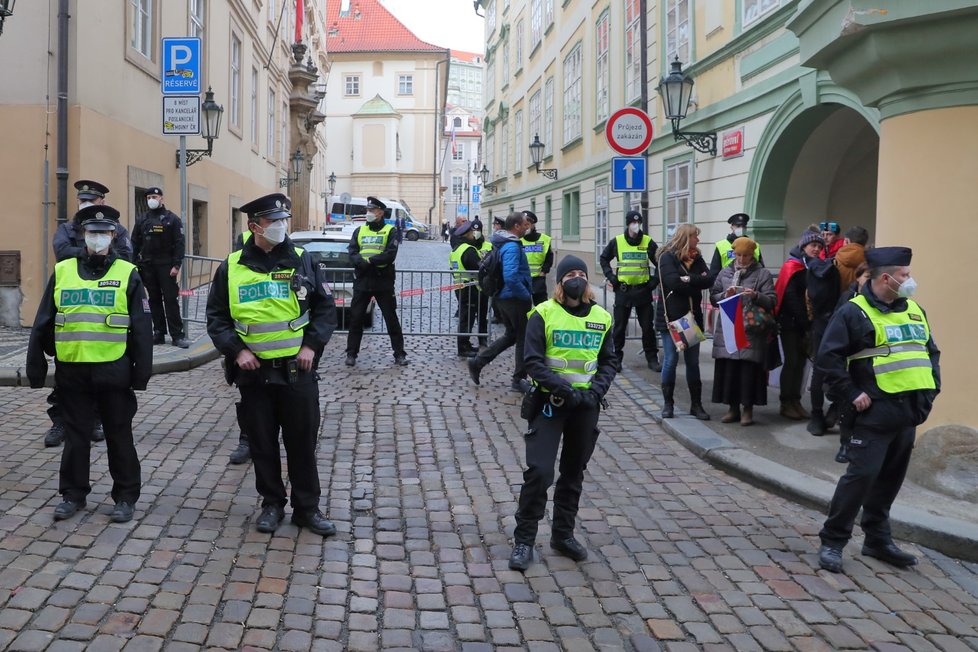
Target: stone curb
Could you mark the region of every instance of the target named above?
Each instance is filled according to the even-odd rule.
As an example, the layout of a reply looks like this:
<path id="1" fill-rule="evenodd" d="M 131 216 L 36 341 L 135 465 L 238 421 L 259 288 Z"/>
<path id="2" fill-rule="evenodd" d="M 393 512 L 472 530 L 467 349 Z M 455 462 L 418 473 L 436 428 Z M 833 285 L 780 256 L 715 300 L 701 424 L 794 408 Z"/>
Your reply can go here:
<path id="1" fill-rule="evenodd" d="M 835 484 L 802 473 L 740 448 L 708 427 L 707 423 L 687 416 L 664 420 L 657 413 L 661 407 L 662 395 L 657 387 L 648 385 L 642 377 L 626 369 L 617 377 L 633 387 L 643 387 L 643 392 L 624 392 L 633 402 L 639 406 L 668 433 L 697 456 L 735 477 L 772 493 L 823 512 L 827 510 L 835 490 Z M 922 545 L 959 559 L 978 562 L 978 524 L 929 513 L 918 508 L 895 505 L 890 513 L 893 532 L 898 538 Z"/>

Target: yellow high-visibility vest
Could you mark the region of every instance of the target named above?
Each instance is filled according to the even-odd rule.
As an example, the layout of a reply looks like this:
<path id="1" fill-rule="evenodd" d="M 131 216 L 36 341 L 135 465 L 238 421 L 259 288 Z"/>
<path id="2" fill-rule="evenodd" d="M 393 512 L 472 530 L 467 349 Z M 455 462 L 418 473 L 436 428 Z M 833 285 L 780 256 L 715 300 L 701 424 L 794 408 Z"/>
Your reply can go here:
<path id="1" fill-rule="evenodd" d="M 604 339 L 611 329 L 612 317 L 608 312 L 599 306 L 593 304 L 587 317 L 577 317 L 567 312 L 565 308 L 552 298 L 532 308 L 529 315 L 536 311 L 544 319 L 546 340 L 545 363 L 556 373 L 570 382 L 573 387 L 580 389 L 590 388 L 591 381 L 598 368 L 598 355 Z"/>
<path id="2" fill-rule="evenodd" d="M 875 346 L 848 356 L 847 361 L 871 358 L 876 382 L 881 391 L 895 393 L 936 388 L 932 366 L 926 345 L 930 337 L 929 325 L 923 312 L 913 300 L 907 299 L 907 311 L 883 313 L 871 305 L 864 295 L 860 294 L 850 300 L 862 309 L 873 325 L 875 332 Z"/>
<path id="3" fill-rule="evenodd" d="M 127 293 L 129 279 L 136 266 L 126 261 L 116 258 L 102 278 L 94 280 L 83 279 L 78 272 L 79 258 L 68 258 L 55 265 L 54 301 L 56 306 L 54 339 L 57 360 L 65 362 L 90 363 L 112 362 L 119 359 L 125 354 L 130 323 Z"/>

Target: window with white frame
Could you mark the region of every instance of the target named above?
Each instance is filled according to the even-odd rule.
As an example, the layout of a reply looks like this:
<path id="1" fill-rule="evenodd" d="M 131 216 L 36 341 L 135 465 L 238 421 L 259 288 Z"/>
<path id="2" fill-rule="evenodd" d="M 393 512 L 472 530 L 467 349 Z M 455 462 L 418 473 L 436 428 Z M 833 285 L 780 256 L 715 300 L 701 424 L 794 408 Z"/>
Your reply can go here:
<path id="1" fill-rule="evenodd" d="M 780 0 L 742 0 L 742 27 L 746 27 L 756 22 L 769 13 L 780 6 Z"/>
<path id="2" fill-rule="evenodd" d="M 691 214 L 692 164 L 691 160 L 686 160 L 667 165 L 665 171 L 666 181 L 665 217 L 666 237 L 671 238 L 678 225 L 691 222 Z"/>
<path id="3" fill-rule="evenodd" d="M 554 23 L 554 0 L 544 0 L 545 18 L 544 23 L 547 28 Z"/>
<path id="4" fill-rule="evenodd" d="M 488 60 L 485 71 L 485 87 L 484 92 L 486 97 L 493 97 L 495 89 L 495 57 L 493 57 Z"/>
<path id="5" fill-rule="evenodd" d="M 266 140 L 267 160 L 273 162 L 275 158 L 276 110 L 277 100 L 275 90 L 269 89 L 267 101 L 267 106 L 266 127 L 267 131 Z"/>
<path id="6" fill-rule="evenodd" d="M 514 142 L 514 172 L 518 173 L 522 172 L 523 166 L 523 153 L 525 140 L 523 134 L 523 110 L 520 110 L 515 113 L 514 126 L 515 132 L 513 136 Z"/>
<path id="7" fill-rule="evenodd" d="M 463 177 L 452 175 L 452 197 L 457 200 L 461 196 L 464 201 L 463 192 Z"/>
<path id="8" fill-rule="evenodd" d="M 610 98 L 609 94 L 610 78 L 609 56 L 610 42 L 610 14 L 606 10 L 598 20 L 596 25 L 595 46 L 596 57 L 595 76 L 596 99 L 595 110 L 595 120 L 599 122 L 608 118 L 610 113 Z"/>
<path id="9" fill-rule="evenodd" d="M 544 157 L 553 155 L 553 137 L 554 129 L 553 125 L 554 101 L 554 78 L 552 77 L 546 80 L 544 91 L 544 111 L 543 115 L 544 125 L 543 134 L 540 138 L 544 139 Z"/>
<path id="10" fill-rule="evenodd" d="M 625 102 L 632 102 L 640 96 L 641 92 L 641 43 L 640 20 L 640 5 L 639 0 L 625 0 Z"/>
<path id="11" fill-rule="evenodd" d="M 543 28 L 543 0 L 530 0 L 530 42 L 531 50 L 542 40 Z"/>
<path id="12" fill-rule="evenodd" d="M 690 0 L 667 0 L 666 7 L 666 56 L 667 62 L 671 62 L 676 58 L 685 63 L 690 62 L 690 46 L 691 4 Z"/>
<path id="13" fill-rule="evenodd" d="M 241 40 L 236 34 L 231 34 L 230 68 L 230 126 L 240 129 L 241 123 L 241 108 L 240 104 L 241 94 L 241 49 L 242 45 Z"/>
<path id="14" fill-rule="evenodd" d="M 130 0 L 132 15 L 130 46 L 148 59 L 153 59 L 153 19 L 154 13 L 153 0 Z"/>
<path id="15" fill-rule="evenodd" d="M 344 96 L 360 96 L 360 75 L 346 75 L 344 79 Z"/>
<path id="16" fill-rule="evenodd" d="M 607 181 L 603 181 L 595 184 L 595 254 L 596 258 L 600 257 L 610 238 L 608 219 L 608 211 L 609 187 Z"/>
<path id="17" fill-rule="evenodd" d="M 259 73 L 257 68 L 252 67 L 251 76 L 250 116 L 250 130 L 251 142 L 256 149 L 258 145 L 258 132 L 259 128 L 258 123 L 258 93 Z"/>
<path id="18" fill-rule="evenodd" d="M 524 24 L 522 19 L 517 22 L 515 33 L 515 65 L 517 70 L 522 69 L 523 59 Z"/>
<path id="19" fill-rule="evenodd" d="M 288 103 L 283 101 L 280 108 L 281 113 L 280 156 L 279 162 L 283 167 L 288 165 L 289 149 L 288 117 L 289 113 Z"/>
<path id="20" fill-rule="evenodd" d="M 205 0 L 190 0 L 189 11 L 190 28 L 189 33 L 190 36 L 199 38 L 203 41 L 205 29 Z"/>
<path id="21" fill-rule="evenodd" d="M 529 130 L 530 138 L 527 142 L 532 142 L 532 138 L 541 134 L 542 102 L 542 90 L 537 90 L 531 97 L 529 101 Z"/>
<path id="22" fill-rule="evenodd" d="M 509 146 L 511 139 L 510 126 L 508 117 L 503 121 L 502 128 L 501 154 L 499 169 L 499 176 L 508 176 L 509 172 Z"/>
<path id="23" fill-rule="evenodd" d="M 510 65 L 510 42 L 508 37 L 499 45 L 502 50 L 502 60 L 501 64 L 502 74 L 502 78 L 501 82 L 503 86 L 507 85 L 510 79 L 511 74 Z"/>
<path id="24" fill-rule="evenodd" d="M 452 143 L 452 161 L 460 161 L 464 160 L 464 150 L 463 143 L 457 141 Z"/>
<path id="25" fill-rule="evenodd" d="M 564 73 L 563 104 L 563 145 L 581 137 L 582 131 L 582 44 L 578 43 L 564 61 L 563 67 Z"/>
<path id="26" fill-rule="evenodd" d="M 398 95 L 406 95 L 408 96 L 413 95 L 413 75 L 406 75 L 398 75 Z"/>
<path id="27" fill-rule="evenodd" d="M 495 0 L 489 0 L 484 9 L 486 26 L 486 34 L 490 35 L 494 32 L 496 24 L 496 13 Z"/>
<path id="28" fill-rule="evenodd" d="M 498 171 L 495 166 L 495 133 L 490 133 L 486 135 L 485 144 L 485 164 L 490 172 L 490 182 L 500 175 L 497 174 Z"/>

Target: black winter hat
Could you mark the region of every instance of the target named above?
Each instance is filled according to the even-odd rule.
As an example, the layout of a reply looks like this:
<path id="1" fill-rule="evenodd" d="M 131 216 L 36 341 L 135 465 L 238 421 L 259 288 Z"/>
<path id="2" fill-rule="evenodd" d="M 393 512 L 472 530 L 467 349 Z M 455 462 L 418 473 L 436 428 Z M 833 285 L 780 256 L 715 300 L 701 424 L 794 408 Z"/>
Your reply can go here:
<path id="1" fill-rule="evenodd" d="M 588 270 L 584 261 L 573 255 L 567 255 L 561 260 L 556 269 L 556 279 L 558 283 L 563 279 L 566 274 L 572 271 L 577 270 L 583 271 L 587 276 Z"/>
<path id="2" fill-rule="evenodd" d="M 635 222 L 642 222 L 642 216 L 640 212 L 636 211 L 628 211 L 625 216 L 625 221 L 626 225 Z"/>

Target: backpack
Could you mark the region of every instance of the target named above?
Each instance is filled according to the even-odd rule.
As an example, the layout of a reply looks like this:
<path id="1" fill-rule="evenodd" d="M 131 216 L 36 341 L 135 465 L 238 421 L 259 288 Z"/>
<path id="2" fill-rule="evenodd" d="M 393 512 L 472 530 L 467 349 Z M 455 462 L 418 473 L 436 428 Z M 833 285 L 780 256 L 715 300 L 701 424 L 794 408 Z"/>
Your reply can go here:
<path id="1" fill-rule="evenodd" d="M 477 282 L 479 289 L 489 297 L 494 297 L 502 290 L 504 283 L 503 276 L 502 263 L 501 246 L 494 246 L 481 260 L 479 265 Z"/>

